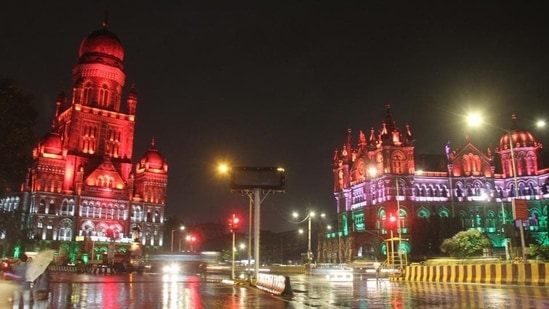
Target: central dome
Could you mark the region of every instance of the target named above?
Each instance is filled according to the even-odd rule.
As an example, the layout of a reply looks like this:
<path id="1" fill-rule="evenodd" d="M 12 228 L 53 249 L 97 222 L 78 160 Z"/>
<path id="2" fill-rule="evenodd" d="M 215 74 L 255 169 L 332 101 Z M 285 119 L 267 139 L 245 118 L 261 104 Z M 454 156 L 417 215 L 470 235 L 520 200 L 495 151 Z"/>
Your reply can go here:
<path id="1" fill-rule="evenodd" d="M 121 62 L 123 61 L 124 57 L 124 50 L 122 45 L 118 37 L 113 33 L 109 31 L 104 27 L 103 29 L 97 30 L 91 33 L 83 39 L 80 45 L 79 52 L 79 57 L 96 55 L 97 56 L 109 56 L 115 58 Z"/>
<path id="2" fill-rule="evenodd" d="M 165 168 L 166 161 L 156 148 L 154 138 L 151 142 L 151 146 L 150 147 L 145 154 L 141 157 L 140 162 L 140 166 L 147 169 L 157 170 L 161 170 Z"/>
<path id="3" fill-rule="evenodd" d="M 147 153 L 143 156 L 143 160 L 148 163 L 149 167 L 150 168 L 155 169 L 159 169 L 163 168 L 164 160 L 156 148 L 152 148 L 147 151 Z"/>
<path id="4" fill-rule="evenodd" d="M 500 149 L 511 149 L 510 139 L 511 137 L 512 147 L 535 147 L 539 145 L 539 144 L 534 137 L 529 131 L 522 129 L 518 129 L 517 117 L 514 113 L 511 118 L 512 118 L 512 129 L 503 135 L 500 139 L 500 144 L 499 142 Z"/>
<path id="5" fill-rule="evenodd" d="M 56 155 L 61 154 L 62 150 L 62 142 L 60 134 L 55 132 L 51 132 L 43 138 L 42 142 L 43 148 L 45 153 L 54 154 Z"/>
<path id="6" fill-rule="evenodd" d="M 511 140 L 513 144 L 513 147 L 533 147 L 539 144 L 538 143 L 530 132 L 526 130 L 513 130 L 508 134 L 504 134 L 500 139 L 500 149 L 510 149 L 510 144 L 509 135 L 511 135 Z"/>

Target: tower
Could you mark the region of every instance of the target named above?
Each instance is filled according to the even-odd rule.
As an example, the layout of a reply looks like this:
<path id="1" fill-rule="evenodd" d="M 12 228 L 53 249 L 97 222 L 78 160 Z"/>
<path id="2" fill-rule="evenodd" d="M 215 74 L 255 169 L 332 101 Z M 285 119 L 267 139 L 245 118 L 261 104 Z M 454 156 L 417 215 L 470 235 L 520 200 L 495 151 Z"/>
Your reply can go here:
<path id="1" fill-rule="evenodd" d="M 125 103 L 123 99 L 126 76 L 124 70 L 124 49 L 121 42 L 104 21 L 101 28 L 86 35 L 79 46 L 78 59 L 72 70 L 72 91 L 69 99 L 63 92 L 56 101 L 56 110 L 50 131 L 39 142 L 33 150 L 33 162 L 19 199 L 25 214 L 29 238 L 39 242 L 74 241 L 81 242 L 83 251 L 94 255 L 101 246 L 116 246 L 121 248 L 137 241 L 144 245 L 161 246 L 168 175 L 168 164 L 156 148 L 154 140 L 150 149 L 134 165 L 132 161 L 138 96 L 134 86 L 129 89 Z M 90 243 L 94 243 L 95 253 L 91 247 Z"/>

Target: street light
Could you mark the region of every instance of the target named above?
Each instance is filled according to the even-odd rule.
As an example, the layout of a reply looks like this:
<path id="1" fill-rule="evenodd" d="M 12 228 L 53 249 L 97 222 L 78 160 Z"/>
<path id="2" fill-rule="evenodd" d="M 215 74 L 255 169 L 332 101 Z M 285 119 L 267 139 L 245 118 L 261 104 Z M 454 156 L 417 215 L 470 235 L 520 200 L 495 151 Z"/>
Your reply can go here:
<path id="1" fill-rule="evenodd" d="M 245 166 L 231 167 L 225 164 L 218 165 L 218 172 L 225 174 L 230 173 L 231 177 L 231 192 L 245 193 L 248 197 L 250 202 L 249 211 L 249 231 L 248 235 L 249 243 L 249 262 L 251 257 L 251 242 L 252 214 L 255 214 L 253 217 L 254 237 L 254 275 L 256 279 L 259 272 L 260 246 L 260 210 L 262 201 L 271 193 L 285 193 L 285 169 L 281 167 L 255 167 Z M 252 201 L 254 207 L 252 212 Z"/>
<path id="2" fill-rule="evenodd" d="M 311 268 L 312 260 L 311 239 L 311 219 L 316 216 L 315 212 L 313 211 L 309 211 L 307 215 L 304 219 L 300 221 L 294 223 L 298 224 L 302 223 L 307 220 L 308 222 L 308 244 L 307 259 L 309 271 Z M 298 218 L 299 214 L 296 212 L 294 212 L 293 215 L 294 218 Z M 325 217 L 325 213 L 321 213 L 320 215 L 321 217 Z"/>
<path id="3" fill-rule="evenodd" d="M 171 234 L 171 252 L 175 251 L 174 250 L 174 232 L 180 230 L 178 231 L 182 231 L 185 230 L 185 226 L 181 225 L 179 229 L 172 229 Z"/>
<path id="4" fill-rule="evenodd" d="M 515 200 L 518 198 L 519 194 L 518 184 L 517 171 L 515 159 L 514 144 L 511 130 L 506 129 L 490 124 L 484 122 L 482 118 L 479 114 L 469 114 L 467 118 L 468 123 L 473 126 L 477 126 L 481 124 L 485 124 L 491 127 L 496 128 L 505 132 L 508 138 L 510 149 L 511 162 L 513 178 L 514 186 L 514 195 L 512 198 L 512 207 L 516 207 L 514 205 Z M 518 219 L 518 220 L 520 226 L 519 230 L 521 239 L 521 243 L 522 259 L 526 263 L 526 251 L 524 231 L 522 219 Z M 514 114 L 512 119 L 516 119 Z"/>

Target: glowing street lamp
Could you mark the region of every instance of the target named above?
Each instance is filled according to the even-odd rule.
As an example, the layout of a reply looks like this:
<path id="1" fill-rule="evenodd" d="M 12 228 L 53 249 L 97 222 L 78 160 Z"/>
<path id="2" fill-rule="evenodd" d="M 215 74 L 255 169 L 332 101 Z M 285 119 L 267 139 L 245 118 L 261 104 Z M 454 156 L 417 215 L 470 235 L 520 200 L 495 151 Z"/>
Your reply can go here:
<path id="1" fill-rule="evenodd" d="M 182 231 L 185 230 L 185 226 L 181 225 L 179 229 L 172 229 L 171 234 L 171 252 L 175 251 L 174 250 L 174 232 L 180 230 L 178 231 Z"/>
<path id="2" fill-rule="evenodd" d="M 302 223 L 307 220 L 308 222 L 308 244 L 307 259 L 309 270 L 311 269 L 312 260 L 311 239 L 311 219 L 315 217 L 316 215 L 314 211 L 309 211 L 306 217 L 300 221 L 294 223 L 298 224 Z M 293 215 L 294 218 L 298 218 L 299 214 L 296 212 L 294 212 Z M 326 216 L 324 213 L 319 214 L 322 218 Z"/>
<path id="3" fill-rule="evenodd" d="M 514 143 L 512 137 L 512 131 L 484 122 L 481 114 L 474 114 L 469 114 L 467 117 L 467 122 L 472 126 L 478 126 L 484 124 L 494 128 L 496 128 L 505 132 L 508 138 L 510 149 L 511 162 L 513 178 L 514 186 L 514 195 L 511 202 L 518 198 L 519 194 L 517 172 L 515 158 Z M 525 241 L 523 225 L 522 220 L 518 219 L 520 226 L 519 230 L 521 239 L 521 248 L 523 261 L 526 263 Z"/>

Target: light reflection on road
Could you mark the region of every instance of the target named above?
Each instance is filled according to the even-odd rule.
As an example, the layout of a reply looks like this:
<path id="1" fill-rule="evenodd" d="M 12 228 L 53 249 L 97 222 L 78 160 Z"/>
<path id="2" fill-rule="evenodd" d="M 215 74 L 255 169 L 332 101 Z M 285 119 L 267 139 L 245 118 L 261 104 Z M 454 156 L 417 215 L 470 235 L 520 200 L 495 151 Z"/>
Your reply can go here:
<path id="1" fill-rule="evenodd" d="M 549 289 L 545 287 L 499 285 L 415 282 L 392 282 L 385 279 L 379 280 L 371 278 L 356 279 L 352 282 L 344 283 L 329 282 L 320 278 L 311 279 L 304 276 L 293 276 L 292 287 L 296 292 L 296 301 L 302 304 L 304 308 L 392 308 L 396 309 L 405 308 L 492 308 L 549 308 Z"/>
<path id="2" fill-rule="evenodd" d="M 287 309 L 328 308 L 332 309 L 349 308 L 367 309 L 378 308 L 404 309 L 413 308 L 549 308 L 549 289 L 545 287 L 509 286 L 470 284 L 407 282 L 395 282 L 358 277 L 352 282 L 333 282 L 304 275 L 291 276 L 291 284 L 294 294 L 293 298 L 285 299 L 251 287 L 225 284 L 210 278 L 206 281 L 199 276 L 174 275 L 170 277 L 164 277 L 160 274 L 126 275 L 103 275 L 54 273 L 53 290 L 51 308 L 99 308 L 103 309 L 132 308 L 162 308 L 223 309 L 252 308 Z"/>

